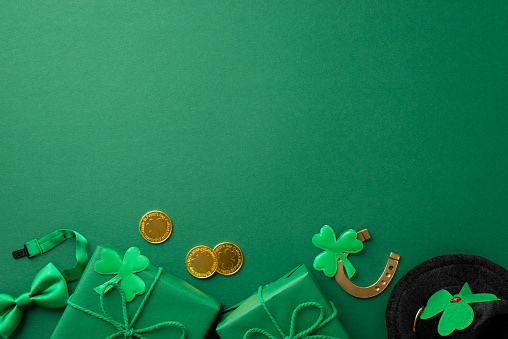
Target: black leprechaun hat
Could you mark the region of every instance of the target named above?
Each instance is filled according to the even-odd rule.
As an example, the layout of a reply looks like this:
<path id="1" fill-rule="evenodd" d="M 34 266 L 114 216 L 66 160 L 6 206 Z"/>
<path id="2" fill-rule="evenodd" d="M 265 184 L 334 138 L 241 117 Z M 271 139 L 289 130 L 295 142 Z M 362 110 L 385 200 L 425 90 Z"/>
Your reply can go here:
<path id="1" fill-rule="evenodd" d="M 439 256 L 426 261 L 415 267 L 399 280 L 393 290 L 388 302 L 386 313 L 386 322 L 389 339 L 421 339 L 444 338 L 448 339 L 463 338 L 480 338 L 485 339 L 508 338 L 508 271 L 502 267 L 482 257 L 469 255 L 456 254 Z"/>

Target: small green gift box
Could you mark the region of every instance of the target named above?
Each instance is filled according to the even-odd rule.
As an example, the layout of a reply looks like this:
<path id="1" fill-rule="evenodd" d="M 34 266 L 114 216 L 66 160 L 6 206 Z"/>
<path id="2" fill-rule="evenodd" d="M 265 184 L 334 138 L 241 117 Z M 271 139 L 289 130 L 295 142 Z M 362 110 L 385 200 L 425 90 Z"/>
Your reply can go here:
<path id="1" fill-rule="evenodd" d="M 278 280 L 266 286 L 259 288 L 257 293 L 235 306 L 223 312 L 220 318 L 216 330 L 221 339 L 250 339 L 267 338 L 272 339 L 315 338 L 346 339 L 350 338 L 337 316 L 337 311 L 335 307 L 326 297 L 315 279 L 305 265 L 301 265 Z"/>
<path id="2" fill-rule="evenodd" d="M 140 254 L 138 249 L 133 247 L 124 252 L 110 245 L 97 247 L 75 291 L 69 299 L 68 305 L 51 338 L 77 339 L 82 338 L 174 338 L 197 339 L 204 338 L 215 319 L 220 309 L 219 301 L 195 288 L 184 281 L 148 263 L 148 259 Z"/>

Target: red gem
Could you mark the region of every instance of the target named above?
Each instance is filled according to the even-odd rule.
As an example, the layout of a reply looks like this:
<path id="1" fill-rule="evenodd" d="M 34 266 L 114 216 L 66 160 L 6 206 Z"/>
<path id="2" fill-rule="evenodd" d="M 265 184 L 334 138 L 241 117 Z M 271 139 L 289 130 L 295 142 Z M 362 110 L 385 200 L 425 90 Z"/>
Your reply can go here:
<path id="1" fill-rule="evenodd" d="M 454 298 L 450 301 L 453 303 L 460 302 L 461 300 L 461 298 L 459 297 L 452 297 Z"/>

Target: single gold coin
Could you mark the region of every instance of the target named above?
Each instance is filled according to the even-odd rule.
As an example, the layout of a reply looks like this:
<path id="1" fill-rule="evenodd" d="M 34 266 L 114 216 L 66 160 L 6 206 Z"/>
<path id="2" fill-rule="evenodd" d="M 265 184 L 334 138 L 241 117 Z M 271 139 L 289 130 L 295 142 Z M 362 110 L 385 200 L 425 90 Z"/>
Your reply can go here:
<path id="1" fill-rule="evenodd" d="M 189 251 L 186 258 L 186 266 L 190 274 L 197 278 L 203 279 L 212 276 L 216 271 L 218 264 L 217 256 L 215 252 L 210 248 L 206 246 L 196 246 Z"/>
<path id="2" fill-rule="evenodd" d="M 217 245 L 214 249 L 217 255 L 218 261 L 217 273 L 227 276 L 235 274 L 239 271 L 243 264 L 243 253 L 237 245 L 228 242 L 224 242 Z"/>
<path id="3" fill-rule="evenodd" d="M 142 216 L 140 221 L 139 228 L 142 237 L 148 242 L 156 244 L 164 242 L 168 239 L 172 232 L 172 223 L 169 217 L 165 213 L 158 211 L 151 211 Z"/>

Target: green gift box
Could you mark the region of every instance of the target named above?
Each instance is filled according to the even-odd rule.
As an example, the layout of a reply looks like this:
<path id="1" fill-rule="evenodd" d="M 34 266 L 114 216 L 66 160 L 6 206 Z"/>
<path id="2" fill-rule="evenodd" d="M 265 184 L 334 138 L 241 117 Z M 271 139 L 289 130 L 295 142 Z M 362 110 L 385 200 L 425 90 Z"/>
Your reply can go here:
<path id="1" fill-rule="evenodd" d="M 282 339 L 291 338 L 305 338 L 320 335 L 324 338 L 331 338 L 350 339 L 350 338 L 337 316 L 337 311 L 334 305 L 329 302 L 315 279 L 305 265 L 301 265 L 278 280 L 266 286 L 260 288 L 257 293 L 235 306 L 223 312 L 220 318 L 216 330 L 221 339 L 264 338 L 278 338 Z"/>
<path id="2" fill-rule="evenodd" d="M 115 287 L 105 291 L 102 298 L 94 289 L 109 281 L 114 276 L 99 274 L 94 268 L 96 262 L 101 261 L 101 254 L 104 249 L 113 250 L 123 258 L 124 252 L 110 245 L 97 247 L 75 291 L 69 299 L 68 305 L 51 338 L 71 338 L 75 339 L 84 338 L 125 338 L 184 338 L 183 332 L 186 339 L 197 339 L 204 338 L 215 319 L 220 309 L 220 304 L 218 300 L 204 293 L 182 280 L 150 264 L 147 268 L 134 274 L 137 278 L 130 277 L 134 280 L 142 279 L 146 286 L 146 291 L 142 294 L 137 295 L 132 302 L 125 302 L 125 294 L 122 289 Z M 129 329 L 129 324 L 134 321 Z"/>

